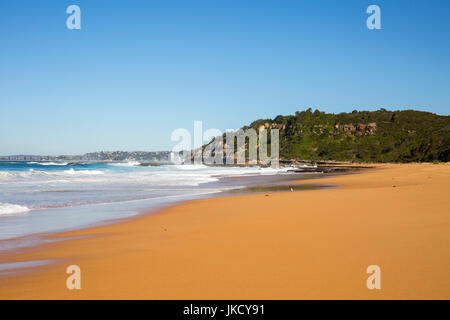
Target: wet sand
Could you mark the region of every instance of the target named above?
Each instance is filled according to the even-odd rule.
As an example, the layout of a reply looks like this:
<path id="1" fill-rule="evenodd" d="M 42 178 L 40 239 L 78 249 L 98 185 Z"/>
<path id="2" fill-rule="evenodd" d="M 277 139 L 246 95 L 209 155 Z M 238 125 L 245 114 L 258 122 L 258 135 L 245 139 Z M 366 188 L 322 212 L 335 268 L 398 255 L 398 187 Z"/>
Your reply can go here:
<path id="1" fill-rule="evenodd" d="M 55 237 L 82 237 L 75 240 L 57 242 L 22 250 L 7 258 L 9 263 L 33 260 L 45 261 L 51 260 L 57 263 L 39 267 L 37 271 L 13 274 L 0 278 L 0 299 L 24 299 L 177 299 L 450 299 L 450 164 L 407 164 L 402 165 L 377 165 L 378 170 L 368 170 L 360 173 L 299 182 L 340 185 L 339 188 L 290 192 L 278 192 L 195 200 L 163 210 L 160 214 L 144 216 L 118 224 L 60 234 Z M 66 285 L 66 267 L 75 264 L 81 267 L 81 290 L 67 290 Z M 381 269 L 381 290 L 368 290 L 366 286 L 366 267 L 377 264 Z"/>

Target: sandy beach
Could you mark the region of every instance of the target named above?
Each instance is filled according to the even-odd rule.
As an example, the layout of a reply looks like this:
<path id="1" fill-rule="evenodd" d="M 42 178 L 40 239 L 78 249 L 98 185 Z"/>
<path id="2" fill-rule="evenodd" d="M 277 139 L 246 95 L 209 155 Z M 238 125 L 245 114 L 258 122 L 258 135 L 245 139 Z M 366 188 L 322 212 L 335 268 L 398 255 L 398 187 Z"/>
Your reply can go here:
<path id="1" fill-rule="evenodd" d="M 82 239 L 57 242 L 23 250 L 6 257 L 3 262 L 54 259 L 55 263 L 35 271 L 0 277 L 0 299 L 352 299 L 450 299 L 450 164 L 387 164 L 361 173 L 307 181 L 300 183 L 327 183 L 339 186 L 331 189 L 246 195 L 190 201 L 164 210 L 156 214 L 140 216 L 117 224 L 55 235 L 51 237 L 90 236 Z M 67 290 L 66 285 L 66 267 L 77 264 L 81 269 L 82 290 Z M 368 290 L 366 267 L 377 264 L 381 269 L 381 290 Z"/>

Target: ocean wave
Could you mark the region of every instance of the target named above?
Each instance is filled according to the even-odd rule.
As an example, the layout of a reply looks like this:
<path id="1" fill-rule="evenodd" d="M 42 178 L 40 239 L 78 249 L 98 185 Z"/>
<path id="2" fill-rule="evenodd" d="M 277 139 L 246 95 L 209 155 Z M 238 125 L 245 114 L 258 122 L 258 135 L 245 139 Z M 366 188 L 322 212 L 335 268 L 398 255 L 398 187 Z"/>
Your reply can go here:
<path id="1" fill-rule="evenodd" d="M 27 171 L 0 171 L 0 179 L 28 178 L 33 177 L 63 177 L 84 176 L 99 175 L 103 175 L 105 171 L 97 170 L 75 170 L 72 168 L 68 170 L 58 171 L 45 171 L 30 169 Z"/>
<path id="2" fill-rule="evenodd" d="M 128 161 L 130 162 L 114 163 L 108 163 L 108 165 L 117 166 L 131 167 L 140 166 L 141 164 L 140 162 L 136 161 Z"/>
<path id="3" fill-rule="evenodd" d="M 195 170 L 212 168 L 202 164 L 184 164 L 182 165 L 174 165 L 173 167 L 180 170 Z"/>
<path id="4" fill-rule="evenodd" d="M 3 215 L 9 215 L 21 213 L 25 213 L 31 210 L 28 207 L 14 204 L 4 203 L 0 203 L 0 216 Z"/>
<path id="5" fill-rule="evenodd" d="M 69 164 L 66 162 L 56 163 L 58 162 L 27 162 L 27 164 L 32 164 L 46 166 L 64 166 Z"/>
<path id="6" fill-rule="evenodd" d="M 74 170 L 72 167 L 71 169 L 63 171 L 61 171 L 65 174 L 74 175 L 102 175 L 106 172 L 99 170 Z"/>

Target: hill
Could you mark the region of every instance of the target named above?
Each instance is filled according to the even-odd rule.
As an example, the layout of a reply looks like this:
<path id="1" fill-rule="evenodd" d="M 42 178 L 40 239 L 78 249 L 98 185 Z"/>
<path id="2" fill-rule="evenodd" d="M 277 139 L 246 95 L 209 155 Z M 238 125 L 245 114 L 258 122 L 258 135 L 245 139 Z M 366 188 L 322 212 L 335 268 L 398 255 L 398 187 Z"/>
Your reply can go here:
<path id="1" fill-rule="evenodd" d="M 350 113 L 332 114 L 309 109 L 287 116 L 278 116 L 273 119 L 262 119 L 255 121 L 245 128 L 253 128 L 258 131 L 263 128 L 270 130 L 275 128 L 280 130 L 280 160 L 326 160 L 368 162 L 415 162 L 448 161 L 450 156 L 450 117 L 437 115 L 432 113 L 412 110 L 398 111 L 390 111 L 383 109 L 376 111 L 354 111 Z"/>

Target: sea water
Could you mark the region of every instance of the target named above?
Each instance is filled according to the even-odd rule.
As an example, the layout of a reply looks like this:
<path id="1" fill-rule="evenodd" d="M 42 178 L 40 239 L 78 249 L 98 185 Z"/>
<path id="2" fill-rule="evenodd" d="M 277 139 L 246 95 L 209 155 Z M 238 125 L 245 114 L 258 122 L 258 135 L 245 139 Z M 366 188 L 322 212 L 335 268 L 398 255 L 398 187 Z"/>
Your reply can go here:
<path id="1" fill-rule="evenodd" d="M 220 192 L 228 188 L 240 188 L 242 179 L 234 183 L 223 183 L 221 178 L 279 174 L 287 169 L 279 169 L 252 167 L 210 167 L 202 165 L 183 165 L 141 166 L 137 162 L 117 163 L 102 163 L 72 164 L 61 162 L 4 161 L 0 163 L 0 240 L 21 237 L 39 233 L 67 230 L 115 219 L 133 216 L 149 208 L 173 202 L 201 197 Z"/>

